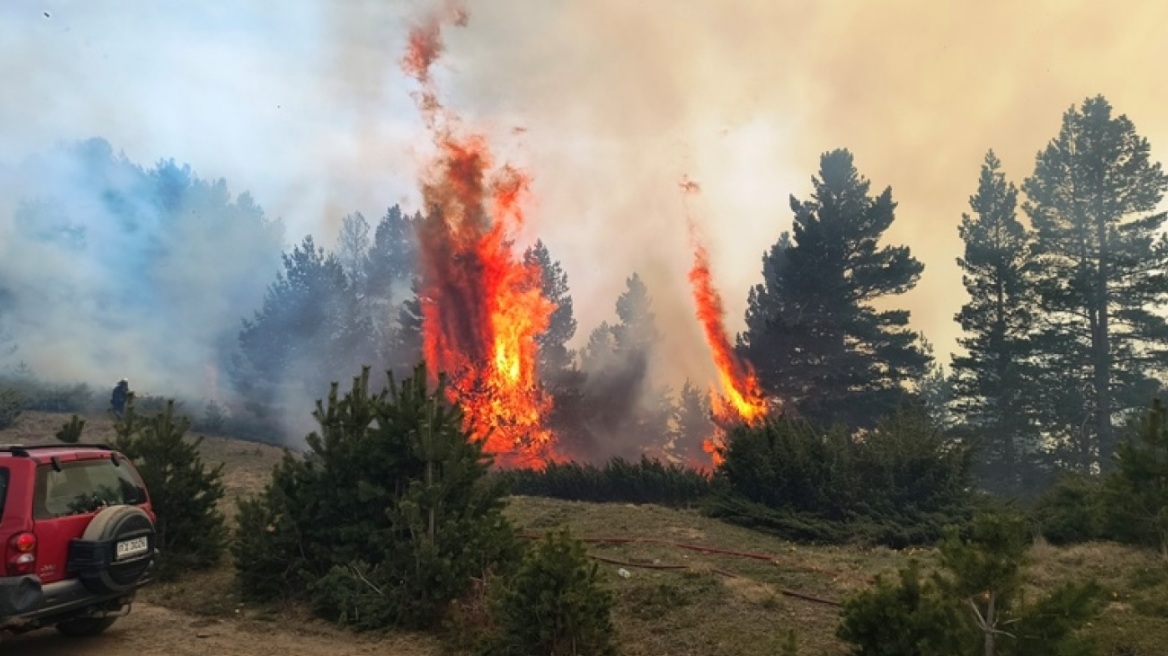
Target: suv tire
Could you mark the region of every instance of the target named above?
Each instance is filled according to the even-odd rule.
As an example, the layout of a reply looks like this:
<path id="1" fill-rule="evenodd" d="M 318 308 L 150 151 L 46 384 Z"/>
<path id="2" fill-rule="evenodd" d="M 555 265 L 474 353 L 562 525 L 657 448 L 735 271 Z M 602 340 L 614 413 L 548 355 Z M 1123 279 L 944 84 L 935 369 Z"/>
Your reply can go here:
<path id="1" fill-rule="evenodd" d="M 128 505 L 118 505 L 105 508 L 94 516 L 80 539 L 72 544 L 71 560 L 77 567 L 79 577 L 88 588 L 97 593 L 119 593 L 134 590 L 152 566 L 155 540 L 154 525 L 148 514 L 139 507 Z M 149 545 L 146 553 L 121 562 L 117 561 L 115 551 L 118 540 L 145 536 Z"/>
<path id="2" fill-rule="evenodd" d="M 112 625 L 118 617 L 84 617 L 69 620 L 56 624 L 57 631 L 63 636 L 79 638 L 96 636 L 102 633 Z"/>

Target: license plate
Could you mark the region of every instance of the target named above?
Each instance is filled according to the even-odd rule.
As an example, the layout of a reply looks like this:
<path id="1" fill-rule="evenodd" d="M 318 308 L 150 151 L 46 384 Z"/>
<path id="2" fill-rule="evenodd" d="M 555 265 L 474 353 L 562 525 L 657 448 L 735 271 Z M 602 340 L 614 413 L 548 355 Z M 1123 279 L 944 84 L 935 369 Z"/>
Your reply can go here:
<path id="1" fill-rule="evenodd" d="M 149 549 L 148 537 L 141 537 L 129 540 L 119 541 L 116 545 L 116 560 L 122 560 L 146 553 Z"/>

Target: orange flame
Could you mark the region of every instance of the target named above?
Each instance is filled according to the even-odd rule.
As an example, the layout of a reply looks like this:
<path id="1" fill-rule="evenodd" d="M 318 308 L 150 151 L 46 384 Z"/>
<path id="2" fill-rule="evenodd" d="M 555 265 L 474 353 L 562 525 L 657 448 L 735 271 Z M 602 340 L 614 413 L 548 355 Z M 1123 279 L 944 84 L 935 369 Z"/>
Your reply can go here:
<path id="1" fill-rule="evenodd" d="M 711 401 L 713 416 L 717 428 L 714 435 L 703 443 L 703 450 L 711 456 L 715 465 L 720 464 L 722 457 L 720 451 L 724 444 L 725 426 L 739 422 L 751 424 L 761 421 L 766 417 L 768 408 L 753 366 L 736 356 L 724 325 L 724 307 L 721 295 L 714 287 L 707 252 L 692 218 L 687 215 L 687 225 L 694 254 L 693 264 L 688 275 L 696 308 L 696 314 L 702 326 L 718 372 L 720 391 L 713 391 Z M 692 195 L 700 192 L 699 184 L 684 178 L 680 186 L 685 194 Z"/>
<path id="2" fill-rule="evenodd" d="M 552 456 L 553 433 L 543 427 L 543 419 L 551 409 L 551 398 L 541 388 L 536 374 L 537 338 L 548 326 L 555 305 L 542 296 L 540 267 L 523 263 L 512 250 L 514 234 L 523 226 L 522 200 L 530 181 L 526 174 L 507 165 L 494 172 L 486 139 L 481 135 L 459 133 L 457 117 L 446 111 L 439 101 L 429 70 L 442 52 L 441 23 L 465 24 L 466 12 L 451 5 L 445 16 L 436 16 L 412 31 L 402 69 L 422 85 L 417 101 L 438 152 L 421 186 L 427 213 L 419 228 L 424 356 L 429 370 L 449 375 L 448 395 L 463 408 L 466 429 L 485 442 L 485 448 L 500 466 L 540 466 Z"/>

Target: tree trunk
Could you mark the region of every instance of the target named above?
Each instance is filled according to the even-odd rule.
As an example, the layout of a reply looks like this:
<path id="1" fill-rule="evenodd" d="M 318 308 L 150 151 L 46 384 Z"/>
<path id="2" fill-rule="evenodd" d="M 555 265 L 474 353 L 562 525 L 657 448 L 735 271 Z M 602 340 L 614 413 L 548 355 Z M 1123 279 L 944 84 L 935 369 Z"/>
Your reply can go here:
<path id="1" fill-rule="evenodd" d="M 1109 320 L 1109 251 L 1107 243 L 1106 225 L 1101 215 L 1096 220 L 1096 236 L 1099 241 L 1099 258 L 1097 270 L 1096 295 L 1097 329 L 1093 335 L 1094 365 L 1094 381 L 1097 404 L 1097 426 L 1098 462 L 1101 469 L 1106 470 L 1110 468 L 1110 463 L 1115 450 L 1114 437 L 1114 429 L 1112 423 L 1112 401 L 1110 387 L 1112 363 L 1110 349 Z"/>
<path id="2" fill-rule="evenodd" d="M 983 629 L 985 637 L 983 656 L 994 656 L 995 650 L 995 595 L 991 591 L 988 598 L 987 609 Z"/>

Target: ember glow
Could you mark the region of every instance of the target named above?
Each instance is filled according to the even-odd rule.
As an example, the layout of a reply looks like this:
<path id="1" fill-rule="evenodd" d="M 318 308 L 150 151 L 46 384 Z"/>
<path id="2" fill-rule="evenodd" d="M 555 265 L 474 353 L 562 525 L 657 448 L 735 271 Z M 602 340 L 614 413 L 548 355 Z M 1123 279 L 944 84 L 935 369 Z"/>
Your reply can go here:
<path id="1" fill-rule="evenodd" d="M 403 70 L 422 85 L 417 100 L 437 152 L 421 183 L 426 215 L 419 229 L 424 358 L 430 371 L 449 376 L 448 395 L 464 409 L 466 426 L 495 457 L 496 465 L 507 467 L 539 467 L 552 457 L 553 434 L 543 426 L 552 400 L 540 387 L 536 373 L 537 336 L 546 329 L 555 306 L 542 296 L 540 267 L 525 265 L 513 251 L 513 238 L 525 222 L 522 207 L 529 181 L 528 175 L 508 165 L 494 169 L 486 139 L 481 135 L 463 133 L 456 118 L 440 104 L 429 69 L 442 53 L 441 28 L 444 23 L 466 24 L 466 12 L 453 8 L 411 32 L 408 51 L 402 62 Z"/>
<path id="2" fill-rule="evenodd" d="M 705 441 L 703 448 L 713 459 L 716 466 L 721 460 L 719 449 L 723 444 L 725 427 L 737 423 L 751 424 L 763 420 L 767 414 L 767 402 L 759 386 L 757 377 L 751 365 L 737 357 L 730 342 L 724 323 L 725 310 L 720 293 L 714 288 L 707 251 L 691 217 L 686 218 L 693 251 L 693 263 L 688 275 L 698 317 L 711 350 L 718 373 L 720 388 L 712 391 L 711 402 L 714 421 L 717 427 L 715 435 Z M 687 179 L 682 181 L 681 188 L 687 196 L 701 192 L 697 182 Z"/>

